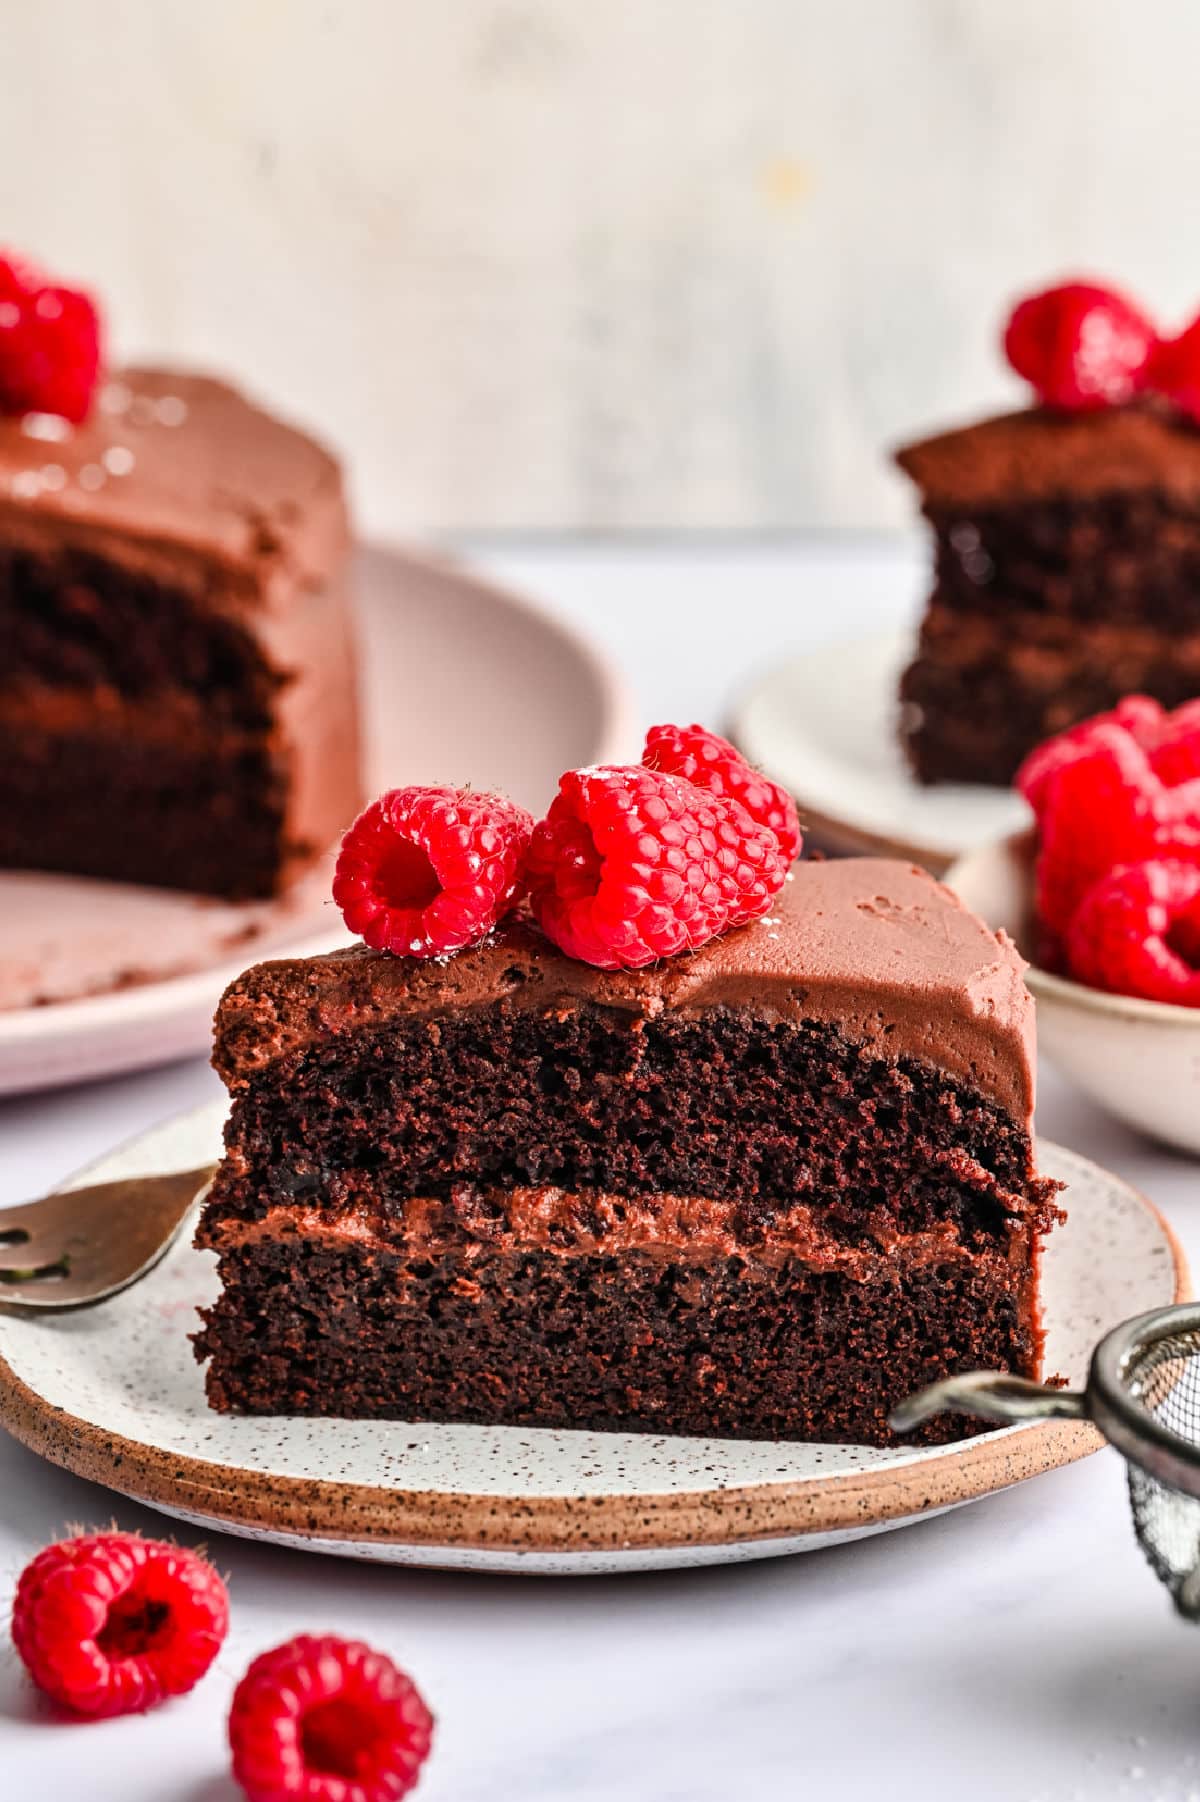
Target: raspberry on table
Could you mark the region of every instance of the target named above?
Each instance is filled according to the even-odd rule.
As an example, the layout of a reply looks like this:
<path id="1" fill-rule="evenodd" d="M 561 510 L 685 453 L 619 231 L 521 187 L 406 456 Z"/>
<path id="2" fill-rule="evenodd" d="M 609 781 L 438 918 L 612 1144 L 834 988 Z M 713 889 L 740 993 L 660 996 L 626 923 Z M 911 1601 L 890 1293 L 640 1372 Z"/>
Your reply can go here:
<path id="1" fill-rule="evenodd" d="M 1049 407 L 1072 412 L 1125 404 L 1146 388 L 1158 337 L 1154 326 L 1141 309 L 1121 294 L 1093 282 L 1071 281 L 1025 298 L 1012 311 L 1004 331 L 1004 351 L 1012 368 L 1032 384 L 1039 399 Z"/>
<path id="2" fill-rule="evenodd" d="M 1066 939 L 1066 957 L 1069 973 L 1082 982 L 1105 991 L 1200 1008 L 1200 865 L 1153 859 L 1113 869 L 1088 890 L 1077 908 Z"/>
<path id="3" fill-rule="evenodd" d="M 712 795 L 683 778 L 637 766 L 603 766 L 565 773 L 545 819 L 534 829 L 526 864 L 530 905 L 545 934 L 567 954 L 604 969 L 636 968 L 696 947 L 729 928 L 765 914 L 786 877 L 788 862 L 773 831 L 755 822 L 737 801 Z"/>
<path id="4" fill-rule="evenodd" d="M 803 840 L 794 799 L 786 790 L 751 766 L 729 741 L 697 724 L 682 726 L 663 724 L 649 728 L 642 760 L 648 768 L 683 777 L 714 795 L 737 800 L 754 821 L 774 831 L 789 865 L 798 857 Z"/>
<path id="5" fill-rule="evenodd" d="M 451 788 L 412 786 L 388 791 L 365 810 L 345 834 L 336 866 L 332 893 L 348 927 L 374 949 L 422 959 L 448 955 L 482 940 L 519 898 L 523 860 L 533 827 L 532 816 L 505 797 Z"/>
<path id="6" fill-rule="evenodd" d="M 209 1562 L 195 1552 L 170 1544 L 116 1532 L 76 1536 L 45 1547 L 21 1573 L 13 1605 L 11 1637 L 35 1685 L 74 1713 L 97 1718 L 143 1711 L 191 1689 L 208 1670 L 225 1636 L 228 1623 L 228 1599 L 223 1581 Z"/>
<path id="7" fill-rule="evenodd" d="M 0 257 L 0 412 L 18 416 L 33 412 L 56 414 L 77 424 L 87 416 L 101 367 L 101 333 L 99 315 L 93 300 L 84 292 L 47 282 L 35 271 L 10 256 Z"/>
<path id="8" fill-rule="evenodd" d="M 434 1719 L 414 1683 L 387 1657 L 363 1644 L 335 1637 L 302 1635 L 255 1658 L 236 1689 L 228 1724 L 234 1775 L 250 1802 L 393 1802 L 411 1793 L 430 1750 Z"/>

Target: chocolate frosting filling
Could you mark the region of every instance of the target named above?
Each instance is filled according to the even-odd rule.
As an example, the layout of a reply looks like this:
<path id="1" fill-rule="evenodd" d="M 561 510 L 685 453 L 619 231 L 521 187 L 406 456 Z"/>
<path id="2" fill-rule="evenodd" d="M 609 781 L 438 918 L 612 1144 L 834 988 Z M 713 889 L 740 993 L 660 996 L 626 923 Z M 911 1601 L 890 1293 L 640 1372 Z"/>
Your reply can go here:
<path id="1" fill-rule="evenodd" d="M 501 1252 L 571 1256 L 642 1254 L 671 1262 L 740 1259 L 772 1266 L 793 1258 L 816 1272 L 836 1271 L 860 1280 L 877 1280 L 899 1261 L 907 1265 L 980 1258 L 1022 1262 L 1027 1254 L 1027 1237 L 1022 1229 L 1011 1234 L 1008 1251 L 965 1249 L 950 1221 L 927 1230 L 889 1233 L 872 1244 L 847 1244 L 828 1229 L 809 1205 L 796 1202 L 750 1243 L 734 1224 L 735 1203 L 665 1194 L 637 1199 L 545 1186 L 482 1195 L 478 1235 L 455 1248 L 466 1257 Z M 255 1222 L 232 1219 L 204 1222 L 196 1243 L 220 1253 L 295 1236 L 331 1244 L 349 1240 L 367 1247 L 418 1258 L 443 1252 L 456 1241 L 447 1221 L 470 1230 L 471 1220 L 442 1200 L 419 1197 L 408 1200 L 402 1221 L 385 1221 L 367 1206 L 332 1214 L 314 1208 L 276 1206 Z"/>

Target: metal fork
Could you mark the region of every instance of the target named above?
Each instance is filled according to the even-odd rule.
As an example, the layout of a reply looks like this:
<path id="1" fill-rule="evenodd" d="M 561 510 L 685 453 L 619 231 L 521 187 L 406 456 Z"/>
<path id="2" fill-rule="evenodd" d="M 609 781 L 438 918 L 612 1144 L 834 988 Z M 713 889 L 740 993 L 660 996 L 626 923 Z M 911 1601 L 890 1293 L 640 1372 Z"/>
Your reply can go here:
<path id="1" fill-rule="evenodd" d="M 102 1301 L 133 1284 L 162 1258 L 178 1234 L 192 1206 L 212 1180 L 215 1165 L 166 1175 L 126 1179 L 56 1192 L 39 1201 L 0 1212 L 0 1309 L 51 1310 L 80 1308 Z"/>

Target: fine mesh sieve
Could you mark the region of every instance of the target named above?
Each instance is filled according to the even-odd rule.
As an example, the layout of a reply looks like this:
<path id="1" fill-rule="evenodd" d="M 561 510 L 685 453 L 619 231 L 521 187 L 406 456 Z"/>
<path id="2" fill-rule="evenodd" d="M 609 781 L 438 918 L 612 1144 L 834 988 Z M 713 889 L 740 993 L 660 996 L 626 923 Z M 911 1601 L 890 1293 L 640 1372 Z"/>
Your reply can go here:
<path id="1" fill-rule="evenodd" d="M 1178 1610 L 1189 1619 L 1200 1619 L 1200 1303 L 1148 1311 L 1113 1330 L 1096 1346 L 1084 1392 L 1052 1389 L 1003 1373 L 977 1373 L 945 1379 L 907 1399 L 894 1410 L 890 1421 L 897 1432 L 906 1432 L 939 1413 L 948 1411 L 1012 1425 L 1053 1418 L 1089 1420 L 1126 1459 L 1131 1505 L 1139 1543 L 1153 1569 L 1170 1591 Z"/>

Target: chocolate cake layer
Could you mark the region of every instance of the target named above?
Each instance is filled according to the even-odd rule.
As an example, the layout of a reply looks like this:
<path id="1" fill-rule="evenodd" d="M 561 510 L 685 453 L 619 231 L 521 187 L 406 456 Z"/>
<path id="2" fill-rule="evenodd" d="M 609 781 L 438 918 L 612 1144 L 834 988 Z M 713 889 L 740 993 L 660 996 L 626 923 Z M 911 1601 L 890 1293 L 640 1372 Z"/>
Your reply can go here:
<path id="1" fill-rule="evenodd" d="M 1172 708 L 1200 693 L 1200 630 L 1159 631 L 1153 627 L 1097 623 L 1085 628 L 1075 618 L 1013 608 L 1000 615 L 966 613 L 937 590 L 921 627 L 918 656 L 901 677 L 902 731 L 915 770 L 924 782 L 961 781 L 1008 785 L 1031 747 L 1082 719 L 1109 710 L 1128 693 L 1147 693 Z"/>
<path id="2" fill-rule="evenodd" d="M 217 886 L 228 898 L 249 898 L 273 892 L 283 855 L 287 855 L 288 767 L 262 732 L 199 722 L 191 708 L 128 705 L 112 699 L 102 708 L 68 699 L 59 691 L 0 704 L 0 719 L 10 732 L 0 778 L 0 866 L 75 872 L 85 869 L 92 876 L 209 893 Z"/>
<path id="3" fill-rule="evenodd" d="M 798 866 L 771 917 L 640 973 L 605 974 L 561 956 L 527 921 L 506 922 L 486 944 L 434 965 L 354 951 L 252 969 L 227 993 L 218 1016 L 216 1063 L 233 1093 L 226 1156 L 204 1211 L 198 1242 L 219 1252 L 224 1289 L 198 1341 L 217 1407 L 880 1441 L 888 1402 L 914 1382 L 984 1360 L 1033 1374 L 1040 1351 L 1036 1277 L 1039 1240 L 1055 1219 L 1054 1188 L 1033 1170 L 1031 1008 L 1018 955 L 919 870 L 864 860 Z"/>
<path id="4" fill-rule="evenodd" d="M 271 894 L 334 841 L 359 806 L 354 664 L 344 583 L 348 533 L 338 465 L 322 448 L 215 381 L 139 369 L 110 382 L 84 426 L 37 418 L 0 422 L 0 731 L 16 753 L 0 762 L 0 863 L 161 883 L 235 897 Z M 184 834 L 183 810 L 190 810 L 193 842 Z"/>
<path id="5" fill-rule="evenodd" d="M 1036 1367 L 1041 1349 L 1033 1297 L 1036 1257 L 1020 1230 L 988 1255 L 967 1255 L 937 1232 L 892 1241 L 886 1250 L 849 1252 L 797 1216 L 751 1251 L 740 1245 L 728 1219 L 706 1202 L 663 1196 L 646 1210 L 615 1197 L 540 1192 L 481 1196 L 470 1204 L 415 1200 L 405 1222 L 381 1227 L 354 1215 L 332 1226 L 320 1213 L 279 1210 L 261 1223 L 212 1225 L 201 1238 L 219 1252 L 223 1290 L 197 1338 L 213 1406 L 253 1413 L 325 1414 L 705 1435 L 889 1442 L 887 1410 L 906 1393 L 953 1370 Z M 927 1436 L 937 1439 L 968 1431 L 962 1423 L 939 1422 Z"/>
<path id="6" fill-rule="evenodd" d="M 212 1192 L 212 1212 L 253 1219 L 282 1202 L 312 1203 L 334 1213 L 375 1195 L 387 1213 L 402 1216 L 413 1193 L 448 1194 L 462 1185 L 510 1188 L 536 1184 L 624 1193 L 684 1192 L 737 1202 L 749 1236 L 801 1198 L 846 1237 L 952 1221 L 967 1242 L 989 1242 L 1003 1233 L 1009 1212 L 1040 1206 L 1040 1191 L 1032 1190 L 1029 1134 L 972 1088 L 916 1058 L 871 1058 L 836 1028 L 819 1021 L 784 1023 L 724 1005 L 642 1022 L 589 1003 L 544 1014 L 501 1004 L 434 1021 L 420 1016 L 345 1044 L 291 1057 L 234 1104 L 227 1129 L 227 1158 Z"/>
<path id="7" fill-rule="evenodd" d="M 923 510 L 936 536 L 935 584 L 915 660 L 902 679 L 902 736 L 919 779 L 1009 783 L 1023 757 L 1040 740 L 1138 690 L 1171 707 L 1200 693 L 1200 431 L 1150 403 L 1074 416 L 1031 410 L 986 421 L 903 449 L 896 459 L 921 490 Z"/>

